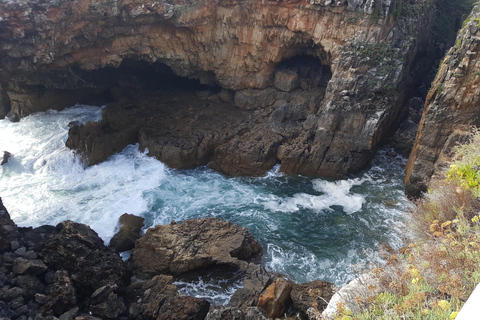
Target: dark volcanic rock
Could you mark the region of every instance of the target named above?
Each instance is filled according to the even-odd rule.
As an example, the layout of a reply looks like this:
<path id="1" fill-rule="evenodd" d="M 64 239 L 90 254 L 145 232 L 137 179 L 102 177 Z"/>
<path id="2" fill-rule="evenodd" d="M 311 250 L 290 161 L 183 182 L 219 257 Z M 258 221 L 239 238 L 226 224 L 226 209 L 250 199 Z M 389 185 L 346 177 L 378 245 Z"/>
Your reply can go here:
<path id="1" fill-rule="evenodd" d="M 7 210 L 3 205 L 1 198 L 0 199 L 0 253 L 12 250 L 12 241 L 18 241 L 18 230 L 16 225 L 11 219 L 9 214 Z"/>
<path id="2" fill-rule="evenodd" d="M 140 273 L 154 275 L 164 273 L 177 274 L 218 264 L 225 264 L 244 268 L 248 266 L 244 260 L 258 259 L 263 251 L 261 246 L 246 229 L 225 221 L 213 218 L 203 218 L 205 219 L 187 220 L 182 223 L 157 226 L 148 230 L 145 236 L 138 240 L 132 254 L 133 264 Z"/>
<path id="3" fill-rule="evenodd" d="M 119 219 L 120 230 L 113 236 L 110 242 L 109 247 L 113 249 L 114 251 L 119 252 L 127 251 L 133 249 L 135 245 L 135 241 L 141 237 L 141 230 L 144 224 L 144 218 L 129 214 L 125 213 Z"/>
<path id="4" fill-rule="evenodd" d="M 36 228 L 19 228 L 20 236 L 24 245 L 30 250 L 37 253 L 42 251 L 45 243 L 50 236 L 58 233 L 58 229 L 53 226 L 48 225 L 44 225 Z"/>
<path id="5" fill-rule="evenodd" d="M 77 290 L 82 294 L 89 295 L 98 288 L 107 284 L 116 284 L 123 287 L 128 281 L 128 276 L 126 268 L 120 257 L 115 253 L 106 248 L 103 242 L 94 231 L 85 225 L 70 221 L 66 221 L 57 225 L 58 233 L 50 237 L 47 241 L 42 251 L 42 255 L 46 264 L 55 268 L 67 270 Z"/>
<path id="6" fill-rule="evenodd" d="M 77 305 L 77 298 L 76 291 L 67 271 L 63 270 L 55 272 L 53 279 L 53 284 L 49 286 L 46 290 L 47 295 L 36 295 L 36 300 L 43 305 L 40 309 L 44 312 L 51 310 L 57 316 L 61 315 Z"/>

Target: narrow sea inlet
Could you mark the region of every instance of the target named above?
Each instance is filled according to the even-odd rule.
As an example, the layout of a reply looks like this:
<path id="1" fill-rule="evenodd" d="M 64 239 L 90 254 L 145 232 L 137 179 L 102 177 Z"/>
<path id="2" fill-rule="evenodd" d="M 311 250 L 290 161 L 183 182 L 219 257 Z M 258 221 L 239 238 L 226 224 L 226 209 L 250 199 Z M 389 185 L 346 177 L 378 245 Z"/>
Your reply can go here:
<path id="1" fill-rule="evenodd" d="M 299 283 L 320 279 L 341 285 L 356 277 L 351 265 L 359 263 L 368 263 L 380 257 L 376 252 L 379 244 L 388 243 L 395 249 L 402 245 L 402 220 L 409 203 L 403 195 L 403 166 L 405 159 L 388 155 L 381 150 L 370 167 L 361 173 L 344 180 L 330 181 L 297 176 L 288 177 L 274 169 L 262 178 L 229 178 L 204 167 L 191 170 L 172 170 L 157 160 L 139 152 L 138 146 L 131 145 L 99 165 L 84 167 L 78 157 L 64 145 L 67 138 L 68 124 L 72 121 L 100 120 L 102 108 L 78 105 L 61 111 L 50 111 L 29 116 L 16 123 L 0 119 L 0 152 L 9 151 L 13 155 L 8 163 L 0 168 L 0 195 L 12 218 L 20 226 L 39 226 L 45 224 L 55 224 L 68 219 L 90 225 L 107 243 L 113 235 L 119 217 L 125 212 L 146 217 L 147 227 L 193 218 L 218 217 L 248 228 L 265 250 L 263 261 L 268 269 L 282 273 Z M 208 287 L 202 280 L 199 286 Z M 192 292 L 200 288 L 194 286 Z"/>

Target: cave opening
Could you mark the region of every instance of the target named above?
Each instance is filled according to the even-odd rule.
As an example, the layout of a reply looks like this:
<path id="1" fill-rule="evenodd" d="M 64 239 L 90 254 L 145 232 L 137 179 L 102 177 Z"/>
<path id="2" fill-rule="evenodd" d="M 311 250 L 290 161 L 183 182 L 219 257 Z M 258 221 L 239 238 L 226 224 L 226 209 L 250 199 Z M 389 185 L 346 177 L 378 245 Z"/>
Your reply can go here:
<path id="1" fill-rule="evenodd" d="M 283 60 L 276 66 L 274 76 L 274 85 L 278 90 L 285 91 L 291 91 L 300 88 L 304 90 L 307 90 L 315 88 L 325 88 L 332 77 L 332 74 L 330 66 L 322 63 L 320 59 L 314 56 L 306 54 L 302 54 Z"/>
<path id="2" fill-rule="evenodd" d="M 188 92 L 203 91 L 214 93 L 220 92 L 221 88 L 215 83 L 213 74 L 201 74 L 198 79 L 177 76 L 169 66 L 160 62 L 149 63 L 144 61 L 129 59 L 124 59 L 118 68 L 108 67 L 92 71 L 74 70 L 83 80 L 95 87 L 100 87 L 110 90 L 111 101 L 106 102 L 112 102 L 124 99 L 137 99 L 156 91 L 162 90 L 171 91 L 175 91 L 179 90 Z"/>

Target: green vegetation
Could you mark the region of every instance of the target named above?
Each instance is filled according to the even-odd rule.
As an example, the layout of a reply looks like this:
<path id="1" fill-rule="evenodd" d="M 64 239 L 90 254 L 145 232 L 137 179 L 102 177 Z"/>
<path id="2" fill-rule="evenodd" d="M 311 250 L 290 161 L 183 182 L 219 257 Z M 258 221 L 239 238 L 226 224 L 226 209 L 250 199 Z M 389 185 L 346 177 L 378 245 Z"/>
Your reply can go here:
<path id="1" fill-rule="evenodd" d="M 362 311 L 356 314 L 346 309 L 345 304 L 338 304 L 336 319 L 356 319 L 360 320 L 371 319 L 454 319 L 468 297 L 480 281 L 480 218 L 478 214 L 480 207 L 480 130 L 471 133 L 470 142 L 455 149 L 454 162 L 446 172 L 444 179 L 432 182 L 429 190 L 422 199 L 414 204 L 407 226 L 411 234 L 410 239 L 411 243 L 397 252 L 385 255 L 386 264 L 371 267 L 371 275 L 378 280 L 380 288 L 367 288 L 366 292 L 372 292 L 371 296 L 356 296 L 355 301 Z"/>
<path id="2" fill-rule="evenodd" d="M 380 17 L 381 5 L 380 1 L 376 1 L 375 5 L 374 10 L 371 17 L 373 23 L 377 24 L 379 20 Z"/>

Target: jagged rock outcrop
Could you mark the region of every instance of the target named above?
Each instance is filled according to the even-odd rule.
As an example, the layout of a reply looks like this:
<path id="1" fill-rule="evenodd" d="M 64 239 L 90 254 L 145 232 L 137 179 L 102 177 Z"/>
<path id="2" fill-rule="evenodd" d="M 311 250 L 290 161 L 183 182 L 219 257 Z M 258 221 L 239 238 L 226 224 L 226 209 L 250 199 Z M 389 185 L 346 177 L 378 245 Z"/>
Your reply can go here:
<path id="1" fill-rule="evenodd" d="M 367 163 L 396 126 L 406 110 L 403 103 L 409 80 L 409 66 L 428 39 L 433 10 L 431 2 L 373 1 L 322 2 L 286 1 L 198 1 L 110 0 L 34 1 L 4 1 L 0 3 L 0 54 L 4 57 L 0 62 L 1 110 L 9 109 L 10 116 L 15 119 L 46 108 L 61 108 L 75 103 L 114 100 L 120 103 L 117 120 L 107 117 L 101 123 L 72 128 L 69 145 L 86 154 L 90 163 L 97 163 L 130 143 L 138 142 L 154 156 L 172 166 L 182 168 L 211 163 L 211 167 L 231 175 L 260 175 L 277 163 L 281 163 L 281 170 L 290 173 L 338 177 L 357 170 Z M 139 101 L 137 96 L 150 95 L 154 86 L 166 81 L 165 65 L 176 75 L 191 78 L 216 90 L 203 98 L 211 102 L 206 105 L 192 99 L 186 113 L 162 122 L 160 112 L 129 111 L 153 104 Z M 211 118 L 202 110 L 216 107 L 224 111 Z M 189 129 L 181 125 L 185 117 L 196 124 Z M 132 120 L 132 113 L 139 118 L 124 126 L 125 120 Z"/>
<path id="2" fill-rule="evenodd" d="M 107 249 L 102 240 L 98 237 L 97 233 L 85 225 L 70 221 L 66 221 L 57 225 L 58 233 L 49 237 L 45 243 L 41 253 L 43 259 L 48 266 L 54 266 L 58 269 L 67 270 L 79 293 L 90 295 L 97 289 L 102 286 L 110 284 L 116 284 L 123 287 L 129 280 L 129 273 L 122 260 L 119 255 Z"/>
<path id="3" fill-rule="evenodd" d="M 480 16 L 480 8 L 475 6 L 470 16 L 465 20 L 464 25 L 458 34 L 455 46 L 450 49 L 444 58 L 429 92 L 413 149 L 406 167 L 405 190 L 408 197 L 417 197 L 427 190 L 428 183 L 433 175 L 438 174 L 447 166 L 452 155 L 452 148 L 458 143 L 465 142 L 472 126 L 480 127 L 480 27 L 478 23 Z"/>
<path id="4" fill-rule="evenodd" d="M 16 225 L 11 219 L 9 214 L 7 210 L 4 206 L 2 201 L 0 197 L 0 253 L 8 250 L 17 249 L 19 245 L 18 242 L 18 230 Z"/>
<path id="5" fill-rule="evenodd" d="M 166 274 L 173 274 L 177 275 L 189 271 L 208 267 L 214 265 L 231 265 L 244 270 L 248 265 L 247 260 L 258 260 L 263 252 L 261 245 L 256 241 L 246 228 L 243 228 L 229 222 L 214 218 L 202 218 L 204 219 L 187 220 L 179 224 L 175 223 L 168 225 L 160 225 L 148 230 L 144 237 L 137 241 L 131 257 L 134 265 L 139 273 L 149 275 Z"/>
<path id="6" fill-rule="evenodd" d="M 13 319 L 97 319 L 174 320 L 204 320 L 210 309 L 210 301 L 180 294 L 171 275 L 160 274 L 143 278 L 130 277 L 132 273 L 145 275 L 144 270 L 135 270 L 135 263 L 122 261 L 119 255 L 106 247 L 96 233 L 86 225 L 68 221 L 52 226 L 43 226 L 36 228 L 18 228 L 11 219 L 0 198 L 0 244 L 2 249 L 0 253 L 0 318 Z M 200 270 L 215 275 L 221 274 L 223 265 L 218 266 L 213 263 L 227 263 L 233 265 L 236 273 L 241 264 L 245 277 L 245 289 L 255 289 L 262 292 L 271 277 L 261 265 L 243 261 L 259 257 L 261 247 L 246 229 L 218 219 L 187 220 L 177 226 L 176 230 L 183 234 L 160 236 L 158 244 L 165 244 L 165 239 L 174 240 L 166 250 L 178 252 L 185 260 L 185 266 L 191 266 L 193 259 L 205 260 L 211 269 Z M 237 295 L 237 303 L 243 306 L 220 309 L 212 312 L 211 319 L 234 316 L 240 319 L 266 319 L 260 309 L 251 306 L 252 300 L 242 304 Z M 165 262 L 170 264 L 168 271 L 178 267 L 187 270 L 178 259 Z M 149 235 L 148 244 L 155 245 L 155 228 Z M 156 262 L 160 258 L 154 252 L 150 258 Z M 181 269 L 171 273 L 182 274 Z M 176 226 L 171 224 L 166 229 Z"/>

